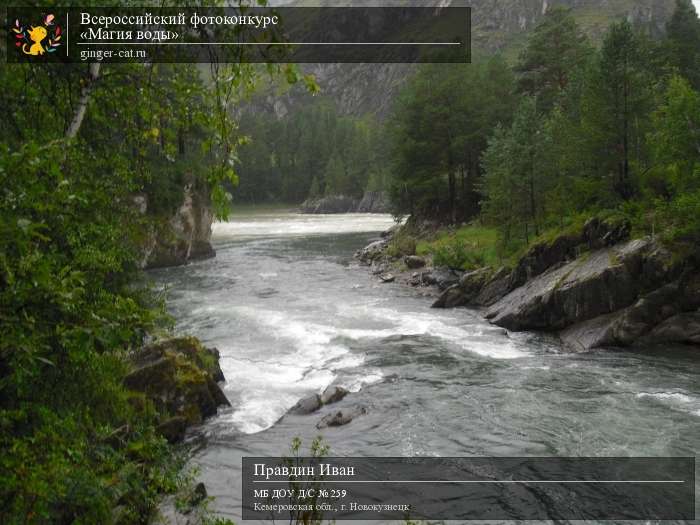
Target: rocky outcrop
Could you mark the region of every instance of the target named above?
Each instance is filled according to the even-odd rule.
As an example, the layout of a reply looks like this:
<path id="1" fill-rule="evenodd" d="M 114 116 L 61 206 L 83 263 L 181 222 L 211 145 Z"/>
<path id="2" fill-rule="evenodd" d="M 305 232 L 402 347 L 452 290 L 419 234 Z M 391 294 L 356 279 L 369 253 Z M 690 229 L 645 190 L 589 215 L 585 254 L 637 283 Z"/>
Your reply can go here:
<path id="1" fill-rule="evenodd" d="M 390 213 L 391 208 L 390 206 L 390 202 L 386 193 L 381 191 L 366 191 L 358 205 L 355 211 L 359 213 Z"/>
<path id="2" fill-rule="evenodd" d="M 629 239 L 631 228 L 629 222 L 622 220 L 603 220 L 595 217 L 587 221 L 580 230 L 560 235 L 549 241 L 543 241 L 535 244 L 520 258 L 512 272 L 503 267 L 494 272 L 491 268 L 483 268 L 465 274 L 458 283 L 445 290 L 441 297 L 433 304 L 433 308 L 452 308 L 464 306 L 491 306 L 512 291 L 524 285 L 536 277 L 553 268 L 574 260 L 583 253 L 600 248 L 611 246 Z"/>
<path id="3" fill-rule="evenodd" d="M 587 221 L 581 230 L 571 233 L 560 235 L 551 240 L 534 244 L 518 262 L 512 273 L 509 285 L 511 290 L 521 285 L 557 264 L 573 260 L 583 252 L 614 245 L 630 239 L 631 226 L 628 221 L 611 219 L 605 220 L 594 217 Z"/>
<path id="4" fill-rule="evenodd" d="M 413 272 L 407 280 L 400 269 L 400 261 L 407 267 L 409 258 L 393 258 L 386 254 L 391 234 L 355 254 L 382 280 L 400 280 L 414 287 L 433 286 L 441 292 L 433 304 L 434 308 L 487 307 L 484 316 L 494 324 L 515 331 L 531 330 L 557 332 L 566 345 L 577 350 L 601 347 L 645 345 L 663 343 L 699 344 L 700 335 L 700 251 L 685 248 L 682 254 L 673 254 L 661 244 L 649 238 L 629 240 L 631 228 L 627 221 L 592 218 L 578 231 L 572 231 L 532 246 L 511 270 L 505 267 L 495 270 L 487 267 L 464 273 L 445 268 L 429 268 Z M 396 276 L 390 273 L 392 269 L 400 271 Z"/>
<path id="5" fill-rule="evenodd" d="M 358 200 L 342 195 L 338 195 L 314 199 L 307 199 L 300 207 L 300 212 L 310 214 L 334 214 L 351 213 L 356 211 L 358 204 Z"/>
<path id="6" fill-rule="evenodd" d="M 570 347 L 579 350 L 608 346 L 625 346 L 667 343 L 700 344 L 700 315 L 698 311 L 700 307 L 700 274 L 689 272 L 674 281 L 642 295 L 627 308 L 575 324 L 561 332 L 562 341 Z"/>
<path id="7" fill-rule="evenodd" d="M 494 324 L 516 331 L 527 330 L 559 331 L 563 342 L 572 349 L 582 350 L 601 347 L 642 345 L 674 342 L 698 345 L 698 310 L 700 306 L 700 275 L 692 260 L 675 257 L 661 245 L 647 238 L 639 239 L 592 251 L 571 262 L 553 267 L 511 292 L 497 303 L 486 313 L 486 317 Z"/>
<path id="8" fill-rule="evenodd" d="M 386 237 L 372 242 L 362 249 L 355 253 L 355 257 L 363 264 L 370 265 L 382 258 L 389 243 L 390 237 Z"/>
<path id="9" fill-rule="evenodd" d="M 433 304 L 432 308 L 454 308 L 464 306 L 490 306 L 507 294 L 510 289 L 511 273 L 507 268 L 501 268 L 495 272 L 491 268 L 485 267 L 462 275 L 458 282 L 445 289 L 443 293 Z"/>
<path id="10" fill-rule="evenodd" d="M 183 202 L 172 217 L 160 220 L 151 225 L 148 230 L 143 245 L 143 257 L 140 265 L 145 268 L 154 268 L 184 265 L 189 261 L 214 257 L 215 253 L 210 241 L 211 237 L 211 228 L 213 221 L 213 213 L 207 196 L 195 191 L 190 184 L 183 189 Z M 135 200 L 142 213 L 146 213 L 148 204 L 145 196 L 140 195 Z"/>
<path id="11" fill-rule="evenodd" d="M 300 212 L 308 214 L 331 214 L 354 213 L 389 213 L 390 208 L 390 204 L 386 195 L 384 192 L 365 192 L 361 200 L 342 195 L 337 195 L 308 199 L 300 205 Z"/>
<path id="12" fill-rule="evenodd" d="M 205 418 L 216 414 L 219 406 L 231 406 L 218 384 L 224 377 L 219 364 L 219 354 L 217 350 L 205 347 L 195 337 L 180 337 L 157 342 L 147 346 L 131 357 L 131 365 L 132 369 L 124 379 L 125 386 L 131 390 L 143 394 L 154 406 L 161 419 L 159 430 L 170 442 L 181 441 L 188 426 L 200 424 Z"/>
<path id="13" fill-rule="evenodd" d="M 485 316 L 493 323 L 511 330 L 555 330 L 562 329 L 579 321 L 583 321 L 627 307 L 633 302 L 639 293 L 642 284 L 636 279 L 651 249 L 651 242 L 644 240 L 635 240 L 616 247 L 595 251 L 571 262 L 551 269 L 515 289 L 491 308 Z"/>

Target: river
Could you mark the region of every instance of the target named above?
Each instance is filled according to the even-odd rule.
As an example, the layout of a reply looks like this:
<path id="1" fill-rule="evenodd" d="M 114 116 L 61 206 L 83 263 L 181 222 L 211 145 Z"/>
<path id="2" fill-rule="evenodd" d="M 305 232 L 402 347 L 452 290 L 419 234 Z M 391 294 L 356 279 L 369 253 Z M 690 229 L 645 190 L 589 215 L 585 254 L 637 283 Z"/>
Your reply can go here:
<path id="1" fill-rule="evenodd" d="M 363 404 L 369 411 L 346 426 L 322 431 L 333 456 L 697 456 L 700 449 L 700 360 L 697 353 L 667 348 L 633 352 L 610 350 L 576 353 L 565 351 L 554 339 L 544 335 L 504 333 L 470 310 L 433 310 L 419 291 L 397 284 L 381 284 L 352 258 L 353 253 L 393 223 L 388 215 L 360 215 L 313 216 L 274 212 L 234 216 L 230 222 L 214 224 L 213 240 L 218 257 L 186 266 L 151 272 L 155 280 L 168 288 L 168 304 L 178 332 L 191 333 L 221 351 L 221 365 L 227 380 L 224 390 L 233 405 L 203 425 L 193 460 L 198 465 L 217 512 L 240 522 L 241 456 L 278 456 L 288 452 L 292 438 L 299 435 L 307 445 L 319 432 L 314 426 L 326 411 L 306 416 L 282 416 L 301 398 L 335 382 L 354 392 L 336 406 Z"/>

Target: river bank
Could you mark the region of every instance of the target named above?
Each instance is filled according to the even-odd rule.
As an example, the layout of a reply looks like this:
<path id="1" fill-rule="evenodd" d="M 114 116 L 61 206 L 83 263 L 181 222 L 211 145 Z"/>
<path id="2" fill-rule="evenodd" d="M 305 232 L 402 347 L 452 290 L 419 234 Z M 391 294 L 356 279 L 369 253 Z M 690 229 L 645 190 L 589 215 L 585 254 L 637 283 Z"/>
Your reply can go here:
<path id="1" fill-rule="evenodd" d="M 395 224 L 390 216 L 356 214 L 317 216 L 271 211 L 263 214 L 251 214 L 213 225 L 212 241 L 217 258 L 150 272 L 155 282 L 168 288 L 168 309 L 176 321 L 175 332 L 197 335 L 205 346 L 218 348 L 226 381 L 221 387 L 231 404 L 187 434 L 192 448 L 191 465 L 199 469 L 216 514 L 240 521 L 241 457 L 287 454 L 293 438 L 299 436 L 305 449 L 320 433 L 333 454 L 345 456 L 495 456 L 552 455 L 693 456 L 700 448 L 700 394 L 697 390 L 700 374 L 697 353 L 679 345 L 673 352 L 647 346 L 633 353 L 614 348 L 583 353 L 571 352 L 552 334 L 508 331 L 488 323 L 477 309 L 429 309 L 437 294 L 431 287 L 393 286 L 381 282 L 354 258 L 354 254 Z M 345 388 L 349 394 L 308 414 L 289 413 L 299 401 L 322 394 L 329 386 Z M 358 406 L 366 409 L 346 425 L 317 428 L 326 416 Z"/>
<path id="2" fill-rule="evenodd" d="M 448 267 L 433 267 L 431 257 L 415 256 L 416 239 L 412 235 L 421 228 L 411 224 L 384 232 L 381 237 L 356 253 L 357 260 L 370 267 L 382 283 L 398 281 L 413 287 L 427 287 L 439 296 L 433 304 L 433 308 L 453 308 L 465 306 L 484 309 L 482 313 L 489 322 L 512 331 L 540 331 L 558 334 L 564 344 L 575 351 L 614 346 L 623 347 L 676 343 L 697 347 L 700 343 L 700 256 L 695 249 L 680 253 L 649 237 L 631 239 L 629 224 L 622 221 L 608 221 L 592 218 L 579 228 L 533 244 L 512 266 L 485 266 L 465 271 Z"/>

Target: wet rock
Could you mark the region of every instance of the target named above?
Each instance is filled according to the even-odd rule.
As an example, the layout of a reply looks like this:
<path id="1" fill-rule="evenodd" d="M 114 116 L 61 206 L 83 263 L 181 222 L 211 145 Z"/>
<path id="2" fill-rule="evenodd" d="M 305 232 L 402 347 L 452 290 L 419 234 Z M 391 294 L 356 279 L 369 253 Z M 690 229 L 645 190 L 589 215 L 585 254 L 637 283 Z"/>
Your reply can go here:
<path id="1" fill-rule="evenodd" d="M 364 248 L 358 251 L 354 256 L 363 263 L 368 264 L 368 265 L 382 256 L 388 245 L 388 240 L 384 239 L 373 242 Z"/>
<path id="2" fill-rule="evenodd" d="M 421 257 L 413 255 L 409 255 L 404 257 L 404 262 L 406 266 L 410 269 L 417 269 L 422 268 L 426 265 L 426 261 Z"/>
<path id="3" fill-rule="evenodd" d="M 380 274 L 379 279 L 384 283 L 390 283 L 394 282 L 396 278 L 393 274 L 390 273 Z"/>
<path id="4" fill-rule="evenodd" d="M 185 264 L 189 261 L 214 257 L 215 251 L 210 243 L 212 222 L 214 218 L 209 195 L 194 190 L 193 185 L 189 184 L 183 188 L 183 202 L 170 220 L 150 227 L 146 234 L 142 249 L 143 255 L 140 265 L 146 268 L 154 268 L 176 266 Z M 145 195 L 140 197 L 139 208 L 145 211 L 149 206 Z"/>
<path id="5" fill-rule="evenodd" d="M 685 311 L 689 306 L 694 307 L 687 294 L 684 281 L 675 281 L 641 296 L 633 305 L 612 313 L 581 322 L 564 330 L 560 336 L 566 345 L 578 350 L 584 350 L 609 346 L 625 346 L 652 344 L 663 342 L 694 343 L 694 313 Z"/>
<path id="6" fill-rule="evenodd" d="M 183 435 L 181 428 L 183 419 L 187 426 L 201 423 L 205 418 L 216 414 L 218 406 L 231 406 L 214 377 L 223 377 L 218 362 L 218 351 L 203 346 L 196 338 L 184 337 L 160 341 L 145 347 L 132 357 L 132 369 L 124 379 L 125 386 L 131 390 L 141 393 L 153 403 L 162 420 L 162 430 L 167 439 L 174 439 Z"/>
<path id="7" fill-rule="evenodd" d="M 372 274 L 377 276 L 388 272 L 389 268 L 389 267 L 388 263 L 381 262 L 375 261 L 372 266 Z"/>
<path id="8" fill-rule="evenodd" d="M 474 304 L 476 297 L 488 281 L 492 273 L 491 268 L 483 268 L 463 274 L 459 281 L 459 283 L 448 288 L 431 307 L 435 308 L 452 308 Z"/>
<path id="9" fill-rule="evenodd" d="M 324 390 L 320 397 L 320 402 L 324 405 L 335 403 L 343 399 L 349 392 L 345 388 L 338 386 L 331 385 Z"/>
<path id="10" fill-rule="evenodd" d="M 312 413 L 320 409 L 323 404 L 321 398 L 318 394 L 313 394 L 302 399 L 293 407 L 289 411 L 289 413 L 297 415 L 307 415 Z"/>
<path id="11" fill-rule="evenodd" d="M 192 508 L 196 507 L 202 504 L 208 497 L 207 489 L 203 482 L 198 482 L 194 488 L 188 502 L 189 507 Z"/>
<path id="12" fill-rule="evenodd" d="M 422 273 L 421 277 L 424 284 L 437 286 L 440 290 L 444 290 L 458 283 L 461 276 L 461 272 L 458 272 L 446 267 L 438 267 Z"/>
<path id="13" fill-rule="evenodd" d="M 448 309 L 466 305 L 467 303 L 467 299 L 459 284 L 455 284 L 444 291 L 436 301 L 432 304 L 431 308 L 443 308 Z"/>
<path id="14" fill-rule="evenodd" d="M 361 415 L 366 414 L 367 411 L 365 407 L 361 406 L 354 406 L 335 411 L 324 416 L 316 425 L 317 429 L 322 429 L 330 427 L 336 427 L 346 425 Z"/>
<path id="15" fill-rule="evenodd" d="M 486 316 L 492 323 L 515 331 L 532 329 L 547 330 L 559 330 L 578 323 L 625 308 L 634 302 L 639 294 L 641 285 L 639 277 L 643 263 L 655 246 L 648 239 L 631 241 L 617 246 L 596 251 L 558 268 L 546 272 L 513 291 L 491 307 Z"/>
<path id="16" fill-rule="evenodd" d="M 668 343 L 679 343 L 700 345 L 700 311 L 688 312 L 675 315 L 665 320 L 652 330 L 642 341 L 644 344 Z"/>
<path id="17" fill-rule="evenodd" d="M 479 306 L 491 306 L 504 297 L 510 290 L 511 274 L 510 270 L 502 266 L 495 274 L 491 276 L 487 282 L 482 288 L 476 297 L 474 303 Z"/>

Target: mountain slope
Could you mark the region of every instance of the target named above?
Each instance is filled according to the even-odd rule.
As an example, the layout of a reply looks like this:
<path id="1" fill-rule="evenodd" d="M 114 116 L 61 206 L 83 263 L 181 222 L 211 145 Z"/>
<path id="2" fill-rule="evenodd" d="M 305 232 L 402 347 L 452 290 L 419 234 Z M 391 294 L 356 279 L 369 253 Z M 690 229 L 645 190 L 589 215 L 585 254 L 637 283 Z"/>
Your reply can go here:
<path id="1" fill-rule="evenodd" d="M 610 23 L 616 20 L 625 19 L 648 30 L 653 35 L 661 34 L 674 9 L 675 0 L 472 0 L 466 3 L 472 7 L 472 49 L 475 56 L 500 52 L 510 60 L 515 60 L 528 32 L 535 27 L 547 9 L 555 5 L 562 5 L 570 7 L 579 24 L 594 42 L 599 42 Z M 393 97 L 404 81 L 415 69 L 416 65 L 400 64 L 309 64 L 302 67 L 315 75 L 323 94 L 335 100 L 341 112 L 350 115 L 375 114 L 381 117 L 386 115 Z M 322 0 L 314 2 L 306 0 L 277 0 L 276 5 L 398 5 L 453 5 L 457 0 L 433 0 L 426 2 L 360 2 Z M 303 103 L 306 97 L 301 91 L 296 89 L 281 97 L 277 92 L 258 101 L 281 117 L 297 104 Z"/>

